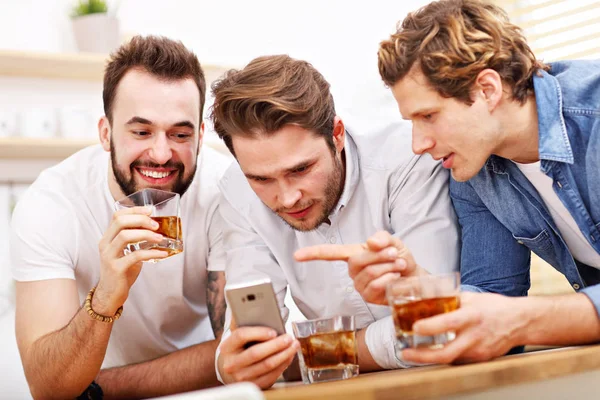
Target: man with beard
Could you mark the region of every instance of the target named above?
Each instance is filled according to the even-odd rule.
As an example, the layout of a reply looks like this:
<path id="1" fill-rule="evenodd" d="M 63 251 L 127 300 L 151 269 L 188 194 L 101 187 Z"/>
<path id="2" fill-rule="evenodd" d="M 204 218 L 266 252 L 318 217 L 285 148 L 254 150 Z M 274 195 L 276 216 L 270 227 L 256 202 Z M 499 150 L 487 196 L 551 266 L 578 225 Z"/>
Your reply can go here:
<path id="1" fill-rule="evenodd" d="M 455 270 L 458 262 L 456 221 L 448 195 L 448 173 L 429 157 L 416 156 L 411 153 L 409 127 L 390 122 L 386 128 L 360 132 L 348 128 L 336 113 L 328 82 L 309 63 L 281 55 L 256 58 L 241 71 L 232 71 L 212 87 L 215 99 L 212 117 L 217 132 L 237 160 L 224 175 L 219 184 L 223 196 L 220 210 L 225 224 L 223 230 L 228 285 L 269 277 L 277 295 L 283 317 L 287 319 L 284 297 L 288 286 L 295 302 L 303 314 L 309 319 L 342 315 L 355 315 L 357 328 L 358 358 L 362 372 L 403 366 L 394 356 L 393 325 L 388 307 L 367 304 L 355 289 L 345 262 L 329 263 L 322 261 L 300 264 L 292 257 L 296 248 L 318 244 L 363 242 L 376 231 L 385 230 L 406 242 L 421 265 L 434 272 Z M 231 319 L 227 312 L 224 335 L 217 353 L 217 372 L 224 383 L 251 381 L 263 388 L 269 388 L 291 363 L 298 349 L 298 343 L 286 334 L 276 337 L 271 329 L 263 327 L 243 327 L 229 331 Z M 398 276 L 405 266 L 394 248 L 381 268 Z M 261 342 L 245 350 L 248 342 Z"/>
<path id="2" fill-rule="evenodd" d="M 218 204 L 219 193 L 217 182 L 230 163 L 226 157 L 201 146 L 204 129 L 202 115 L 205 98 L 205 77 L 196 56 L 180 43 L 163 37 L 136 37 L 115 52 L 105 70 L 103 95 L 105 116 L 100 119 L 98 127 L 101 144 L 82 150 L 56 166 L 44 171 L 28 190 L 16 208 L 12 222 L 11 257 L 17 297 L 16 320 L 17 340 L 26 376 L 34 398 L 99 398 L 144 398 L 212 386 L 218 383 L 213 368 L 215 350 L 224 319 L 223 272 L 206 271 L 223 269 L 224 259 Z M 179 193 L 185 251 L 155 264 L 142 264 L 146 260 L 166 258 L 167 253 L 159 250 L 139 250 L 124 256 L 125 244 L 143 241 L 158 242 L 161 238 L 147 208 L 141 207 L 114 212 L 114 202 L 143 188 L 155 188 Z M 87 296 L 92 301 L 82 306 Z"/>

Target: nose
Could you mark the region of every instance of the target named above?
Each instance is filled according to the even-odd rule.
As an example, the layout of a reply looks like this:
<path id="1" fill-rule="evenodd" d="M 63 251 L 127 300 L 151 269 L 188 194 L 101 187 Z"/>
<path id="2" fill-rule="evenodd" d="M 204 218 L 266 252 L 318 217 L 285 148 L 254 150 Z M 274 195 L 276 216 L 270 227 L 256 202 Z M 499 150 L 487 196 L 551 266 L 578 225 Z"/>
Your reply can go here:
<path id="1" fill-rule="evenodd" d="M 286 183 L 281 183 L 279 186 L 279 191 L 278 198 L 279 202 L 284 208 L 289 209 L 291 208 L 301 199 L 302 195 L 301 191 L 297 188 L 293 186 Z"/>
<path id="2" fill-rule="evenodd" d="M 149 152 L 149 155 L 154 162 L 158 164 L 164 164 L 168 162 L 172 157 L 172 150 L 168 139 L 166 134 L 157 134 L 155 137 Z"/>
<path id="3" fill-rule="evenodd" d="M 412 149 L 414 153 L 420 155 L 426 152 L 434 147 L 435 141 L 424 132 L 413 124 L 412 133 Z"/>

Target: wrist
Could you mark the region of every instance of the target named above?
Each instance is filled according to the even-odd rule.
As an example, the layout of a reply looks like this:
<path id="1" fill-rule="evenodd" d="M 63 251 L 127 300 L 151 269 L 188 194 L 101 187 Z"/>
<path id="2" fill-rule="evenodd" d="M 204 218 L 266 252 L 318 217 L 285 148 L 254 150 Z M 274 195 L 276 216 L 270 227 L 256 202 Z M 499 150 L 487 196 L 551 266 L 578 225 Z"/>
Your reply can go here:
<path id="1" fill-rule="evenodd" d="M 217 365 L 217 379 L 224 384 L 228 384 L 235 383 L 228 373 L 225 372 L 223 368 L 223 358 L 222 354 L 218 354 L 216 363 Z"/>
<path id="2" fill-rule="evenodd" d="M 96 286 L 89 291 L 84 303 L 83 307 L 88 314 L 92 319 L 106 323 L 112 323 L 118 319 L 119 319 L 122 314 L 123 310 L 122 306 L 117 309 L 114 315 L 104 315 L 97 312 L 93 309 L 92 304 L 93 297 L 95 293 Z"/>
<path id="3" fill-rule="evenodd" d="M 113 294 L 113 296 L 99 283 L 96 289 L 92 298 L 91 305 L 94 311 L 100 314 L 105 315 L 114 315 L 119 308 L 123 305 L 124 301 L 119 300 Z"/>
<path id="4" fill-rule="evenodd" d="M 514 325 L 515 326 L 512 343 L 513 347 L 522 345 L 537 344 L 538 340 L 536 336 L 538 334 L 540 313 L 539 306 L 535 298 L 525 297 L 521 297 L 512 299 L 514 303 L 513 309 L 516 310 Z"/>

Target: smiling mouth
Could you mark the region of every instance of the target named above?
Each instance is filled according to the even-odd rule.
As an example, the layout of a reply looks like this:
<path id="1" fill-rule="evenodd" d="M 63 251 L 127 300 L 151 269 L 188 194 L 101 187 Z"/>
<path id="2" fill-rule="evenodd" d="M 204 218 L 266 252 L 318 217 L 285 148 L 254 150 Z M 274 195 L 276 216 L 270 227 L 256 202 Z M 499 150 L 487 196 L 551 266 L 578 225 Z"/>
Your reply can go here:
<path id="1" fill-rule="evenodd" d="M 174 175 L 177 170 L 176 169 L 170 170 L 160 170 L 141 168 L 137 167 L 136 171 L 145 178 L 148 178 L 152 180 L 167 180 L 173 175 Z"/>

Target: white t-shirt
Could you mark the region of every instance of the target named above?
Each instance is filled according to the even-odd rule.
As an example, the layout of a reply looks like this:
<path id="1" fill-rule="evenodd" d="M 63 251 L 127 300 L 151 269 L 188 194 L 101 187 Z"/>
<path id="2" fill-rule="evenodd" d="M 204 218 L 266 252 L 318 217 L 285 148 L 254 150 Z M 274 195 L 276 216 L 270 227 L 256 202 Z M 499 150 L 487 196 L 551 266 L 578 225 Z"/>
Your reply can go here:
<path id="1" fill-rule="evenodd" d="M 551 178 L 544 174 L 540 169 L 540 161 L 534 163 L 526 164 L 515 163 L 536 189 L 547 207 L 561 235 L 568 247 L 573 257 L 577 260 L 590 266 L 600 269 L 600 256 L 583 235 L 576 222 L 555 192 L 552 186 L 553 182 Z"/>
<path id="2" fill-rule="evenodd" d="M 207 270 L 224 270 L 220 213 L 217 211 L 220 193 L 216 184 L 231 162 L 229 158 L 204 145 L 198 159 L 198 165 L 194 181 L 182 197 L 180 205 L 184 245 L 184 252 L 155 264 L 146 263 L 132 287 L 121 318 L 114 324 L 103 366 L 105 368 L 147 361 L 195 344 L 214 339 L 206 303 L 206 284 Z M 33 281 L 64 278 L 76 280 L 80 301 L 83 302 L 89 290 L 98 283 L 100 275 L 99 243 L 111 220 L 114 201 L 108 186 L 109 153 L 97 145 L 82 150 L 55 166 L 44 171 L 25 193 L 14 211 L 11 227 L 11 270 L 16 281 Z"/>

